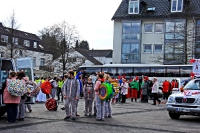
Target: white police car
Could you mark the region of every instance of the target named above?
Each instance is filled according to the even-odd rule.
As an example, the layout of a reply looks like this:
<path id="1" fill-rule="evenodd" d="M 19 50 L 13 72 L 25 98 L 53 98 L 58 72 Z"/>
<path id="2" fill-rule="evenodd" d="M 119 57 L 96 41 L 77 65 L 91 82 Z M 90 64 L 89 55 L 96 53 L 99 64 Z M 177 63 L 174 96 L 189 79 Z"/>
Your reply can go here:
<path id="1" fill-rule="evenodd" d="M 169 111 L 169 116 L 173 119 L 177 119 L 181 116 L 179 115 L 191 115 L 200 116 L 200 78 L 199 78 L 191 80 L 184 88 L 184 90 L 183 92 L 179 91 L 170 95 L 166 104 L 167 108 L 168 113 Z"/>

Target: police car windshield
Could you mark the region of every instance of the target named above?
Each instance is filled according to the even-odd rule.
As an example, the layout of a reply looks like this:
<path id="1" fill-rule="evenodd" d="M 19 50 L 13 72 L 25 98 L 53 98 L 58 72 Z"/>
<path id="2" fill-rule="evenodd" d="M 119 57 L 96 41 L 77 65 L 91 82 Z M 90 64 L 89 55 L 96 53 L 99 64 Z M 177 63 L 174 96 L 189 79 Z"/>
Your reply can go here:
<path id="1" fill-rule="evenodd" d="M 200 90 L 200 80 L 193 80 L 189 82 L 184 88 L 184 90 Z"/>

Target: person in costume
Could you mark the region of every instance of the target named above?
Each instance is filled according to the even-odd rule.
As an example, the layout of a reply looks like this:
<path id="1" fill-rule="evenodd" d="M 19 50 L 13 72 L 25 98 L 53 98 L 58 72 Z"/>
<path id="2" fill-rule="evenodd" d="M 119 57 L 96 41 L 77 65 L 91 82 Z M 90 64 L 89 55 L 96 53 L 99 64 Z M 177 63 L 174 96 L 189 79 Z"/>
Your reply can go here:
<path id="1" fill-rule="evenodd" d="M 53 99 L 55 99 L 57 91 L 58 84 L 57 81 L 57 77 L 54 77 L 52 81 L 51 79 L 50 82 L 52 86 L 51 94 L 50 94 Z"/>
<path id="2" fill-rule="evenodd" d="M 18 117 L 17 115 L 18 121 L 24 121 L 25 116 L 26 108 L 25 102 L 27 98 L 27 96 L 25 93 L 22 97 L 21 95 L 21 99 L 20 102 L 18 106 L 19 110 L 18 108 Z M 17 79 L 21 80 L 25 82 L 26 82 L 30 79 L 29 78 L 25 76 L 25 72 L 23 71 L 21 71 L 17 73 Z"/>
<path id="3" fill-rule="evenodd" d="M 163 98 L 164 99 L 168 100 L 166 99 L 168 99 L 169 89 L 170 85 L 169 81 L 165 80 L 162 85 L 163 87 L 162 91 L 164 95 Z"/>
<path id="4" fill-rule="evenodd" d="M 105 118 L 111 118 L 112 116 L 112 111 L 111 102 L 111 98 L 107 99 L 105 101 Z M 116 82 L 117 80 L 116 79 L 112 79 L 109 74 L 107 74 L 104 76 L 105 82 L 106 82 L 110 84 L 112 83 L 110 82 Z M 114 92 L 114 87 L 113 90 Z"/>
<path id="5" fill-rule="evenodd" d="M 40 89 L 39 93 L 36 98 L 36 101 L 39 102 L 46 102 L 47 96 L 47 95 L 43 93 L 41 89 Z M 39 81 L 37 85 L 40 86 L 41 86 L 42 83 L 46 81 L 43 79 L 43 76 L 40 81 L 40 83 Z M 45 80 L 48 81 L 48 78 Z"/>
<path id="6" fill-rule="evenodd" d="M 105 103 L 105 101 L 100 99 L 99 95 L 99 91 L 101 83 L 104 82 L 104 79 L 102 74 L 99 74 L 98 77 L 99 77 L 97 81 L 96 82 L 94 90 L 95 90 L 95 95 L 96 107 L 97 111 L 96 118 L 97 121 L 104 121 L 104 116 L 105 112 L 104 114 L 105 109 L 104 111 L 105 107 L 104 109 Z"/>
<path id="7" fill-rule="evenodd" d="M 143 81 L 141 85 L 142 92 L 142 96 L 141 101 L 143 103 L 148 103 L 148 95 L 149 85 L 148 78 L 146 75 L 143 79 Z"/>
<path id="8" fill-rule="evenodd" d="M 82 72 L 81 71 L 77 73 L 79 74 L 77 74 L 75 80 L 76 78 L 79 82 L 80 90 L 79 89 L 79 94 L 83 93 L 83 85 L 81 79 Z M 78 105 L 79 99 L 75 102 L 78 102 L 76 104 L 76 108 L 78 108 Z M 76 116 L 81 116 L 77 113 L 76 111 Z M 77 112 L 77 109 L 76 110 Z"/>
<path id="9" fill-rule="evenodd" d="M 121 85 L 123 82 L 123 77 L 121 76 L 118 77 L 119 81 L 119 87 L 120 85 L 119 94 L 117 97 L 118 97 L 116 100 L 116 102 L 121 102 L 122 97 L 121 90 Z"/>
<path id="10" fill-rule="evenodd" d="M 97 112 L 96 105 L 96 100 L 94 98 L 94 112 L 93 116 L 96 116 Z M 97 72 L 96 79 L 94 83 L 95 85 L 97 81 L 98 81 L 100 72 Z"/>
<path id="11" fill-rule="evenodd" d="M 63 92 L 64 88 L 63 90 L 64 86 L 64 85 L 68 78 L 68 75 L 65 74 L 64 77 L 64 82 L 61 89 L 62 93 L 62 97 L 63 95 Z M 61 110 L 65 110 L 65 100 L 63 101 L 64 103 L 64 105 L 61 109 Z M 63 98 L 64 98 L 65 97 L 63 97 Z"/>
<path id="12" fill-rule="evenodd" d="M 158 101 L 159 105 L 161 102 L 162 101 L 158 99 L 157 95 L 159 87 L 159 82 L 158 84 L 157 78 L 154 77 L 154 83 L 152 87 L 153 100 L 153 104 L 151 105 L 156 105 L 156 101 Z"/>
<path id="13" fill-rule="evenodd" d="M 92 106 L 94 98 L 94 86 L 92 82 L 92 78 L 90 76 L 88 79 L 88 82 L 85 84 L 83 89 L 84 91 L 85 106 L 85 116 L 88 116 L 88 112 L 90 117 L 92 116 Z M 89 108 L 89 113 L 88 111 Z"/>
<path id="14" fill-rule="evenodd" d="M 121 103 L 126 103 L 126 95 L 128 94 L 128 90 L 129 86 L 127 82 L 126 83 L 126 79 L 123 79 L 123 83 L 121 85 L 121 91 L 122 99 Z"/>
<path id="15" fill-rule="evenodd" d="M 64 81 L 63 82 L 63 78 L 59 78 L 58 82 L 57 93 L 57 97 L 59 102 L 60 100 L 60 94 L 62 95 L 61 98 L 62 103 L 63 101 L 63 97 L 61 89 L 63 85 Z"/>
<path id="16" fill-rule="evenodd" d="M 21 97 L 19 96 L 15 96 L 11 95 L 8 91 L 8 84 L 7 80 L 12 79 L 10 80 L 15 80 L 16 78 L 16 72 L 10 72 L 9 74 L 9 78 L 5 81 L 2 87 L 3 91 L 4 90 L 3 94 L 3 98 L 5 105 L 6 103 L 7 115 L 7 123 L 15 123 L 16 121 L 17 116 L 18 112 L 18 105 L 20 102 Z"/>
<path id="17" fill-rule="evenodd" d="M 133 103 L 133 98 L 135 98 L 135 102 L 137 102 L 137 100 L 138 96 L 137 96 L 139 89 L 139 84 L 137 80 L 138 80 L 138 77 L 135 77 L 131 83 L 130 81 L 131 93 L 131 100 Z"/>
<path id="18" fill-rule="evenodd" d="M 69 71 L 68 74 L 68 78 L 64 84 L 63 87 L 63 94 L 65 102 L 65 105 L 66 117 L 63 119 L 66 120 L 70 118 L 70 109 L 69 109 L 71 105 L 71 107 L 72 113 L 71 111 L 72 120 L 75 120 L 76 119 L 76 115 L 77 109 L 76 111 L 77 100 L 79 99 L 80 93 L 80 84 L 78 80 L 74 78 L 74 73 L 73 71 Z"/>

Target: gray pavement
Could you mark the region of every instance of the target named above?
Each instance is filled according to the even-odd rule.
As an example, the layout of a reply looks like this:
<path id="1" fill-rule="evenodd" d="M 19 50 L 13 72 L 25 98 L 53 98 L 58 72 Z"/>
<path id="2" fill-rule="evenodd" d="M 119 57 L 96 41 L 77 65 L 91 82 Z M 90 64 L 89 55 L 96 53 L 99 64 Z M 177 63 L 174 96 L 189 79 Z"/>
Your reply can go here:
<path id="1" fill-rule="evenodd" d="M 122 104 L 120 103 L 112 105 L 113 113 L 113 118 L 108 118 L 103 121 L 96 121 L 95 117 L 89 118 L 91 117 L 85 117 L 83 112 L 84 108 L 84 100 L 80 99 L 78 110 L 78 112 L 81 116 L 74 121 L 70 120 L 66 121 L 62 120 L 65 116 L 65 112 L 59 108 L 63 107 L 63 103 L 60 103 L 57 111 L 48 111 L 45 107 L 44 103 L 37 103 L 32 105 L 33 111 L 32 113 L 27 113 L 26 116 L 25 121 L 19 121 L 13 124 L 6 124 L 6 115 L 0 118 L 0 133 L 18 133 L 16 132 L 23 133 L 124 133 L 170 133 L 168 132 L 175 133 L 200 133 L 200 117 L 196 116 L 181 116 L 179 120 L 172 120 L 168 115 L 165 104 L 161 104 L 156 106 L 151 105 L 152 101 L 149 101 L 149 103 L 130 102 L 130 99 L 127 99 L 127 104 Z"/>

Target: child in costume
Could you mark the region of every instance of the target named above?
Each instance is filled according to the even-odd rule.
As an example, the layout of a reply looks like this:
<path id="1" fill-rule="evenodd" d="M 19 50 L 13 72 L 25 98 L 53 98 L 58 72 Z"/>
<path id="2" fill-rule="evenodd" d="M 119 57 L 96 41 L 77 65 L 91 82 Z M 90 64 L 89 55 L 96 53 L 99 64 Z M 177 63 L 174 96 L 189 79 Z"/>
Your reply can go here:
<path id="1" fill-rule="evenodd" d="M 85 116 L 88 116 L 88 108 L 89 110 L 89 115 L 91 118 L 92 114 L 92 106 L 94 98 L 94 86 L 92 82 L 92 78 L 90 76 L 88 79 L 88 82 L 85 84 L 83 89 L 84 91 L 85 106 Z"/>

